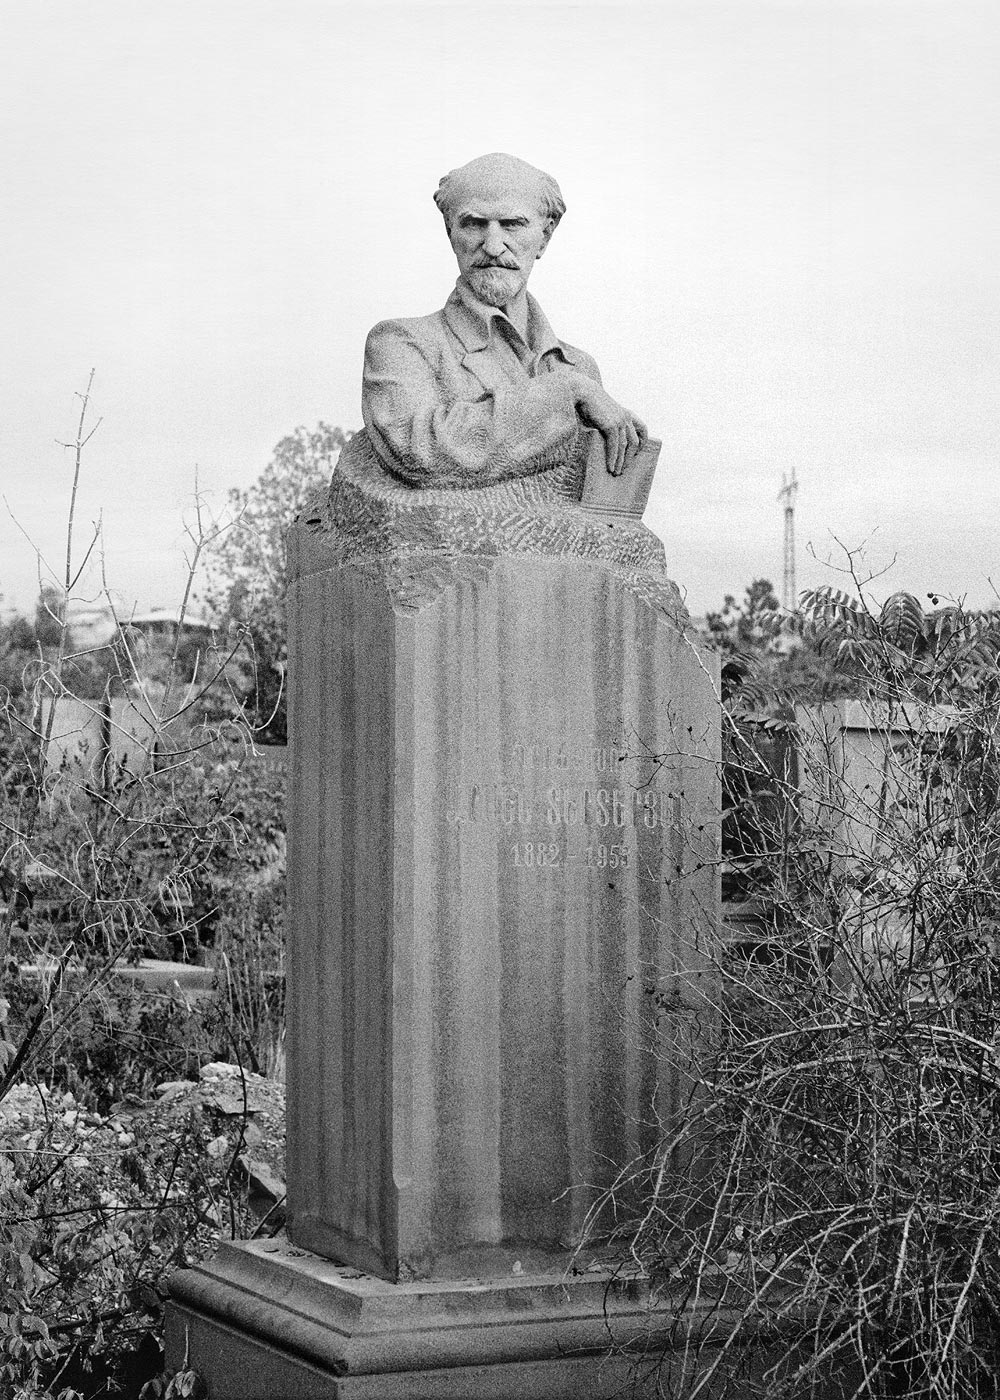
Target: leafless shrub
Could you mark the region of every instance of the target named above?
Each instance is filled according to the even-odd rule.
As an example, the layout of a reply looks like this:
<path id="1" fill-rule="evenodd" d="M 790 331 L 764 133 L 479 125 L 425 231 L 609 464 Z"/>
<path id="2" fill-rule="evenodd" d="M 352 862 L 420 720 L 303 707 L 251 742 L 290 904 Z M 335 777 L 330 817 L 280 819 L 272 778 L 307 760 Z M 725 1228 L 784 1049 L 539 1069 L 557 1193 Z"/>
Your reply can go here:
<path id="1" fill-rule="evenodd" d="M 35 650 L 0 700 L 0 1105 L 38 1099 L 46 1122 L 27 1133 L 16 1112 L 0 1107 L 0 1390 L 16 1394 L 76 1396 L 75 1369 L 114 1363 L 141 1336 L 153 1336 L 162 1305 L 163 1271 L 211 1250 L 219 1229 L 241 1230 L 246 1211 L 228 1164 L 211 1156 L 202 1127 L 179 1130 L 165 1102 L 140 1119 L 140 1095 L 151 1088 L 174 1021 L 159 1013 L 160 1046 L 116 1045 L 112 1034 L 97 1034 L 106 1013 L 120 1031 L 142 1037 L 150 1024 L 112 981 L 116 968 L 145 956 L 201 959 L 232 889 L 249 865 L 256 820 L 281 828 L 281 813 L 261 814 L 271 790 L 252 776 L 253 735 L 228 684 L 238 631 L 219 646 L 202 633 L 194 649 L 185 623 L 199 569 L 220 531 L 197 500 L 188 527 L 188 578 L 179 614 L 152 650 L 121 615 L 106 642 L 80 646 L 73 632 L 70 603 L 85 586 L 113 612 L 111 591 L 92 580 L 101 526 L 78 555 L 76 503 L 85 450 L 92 438 L 92 373 L 80 403 L 72 460 L 64 565 L 45 584 Z M 111 1056 L 133 1091 L 117 1097 L 110 1084 L 94 1085 L 90 1071 L 113 1073 L 101 1056 Z M 229 1007 L 253 994 L 234 977 L 231 958 L 226 970 Z M 238 1061 L 246 1050 L 245 1027 L 222 1027 Z M 72 1085 L 58 1081 L 57 1065 L 72 1066 L 74 1053 L 79 1062 Z M 238 975 L 253 979 L 260 969 L 244 957 Z M 148 1073 L 129 1071 L 129 1055 Z"/>
<path id="2" fill-rule="evenodd" d="M 730 921 L 717 947 L 720 1011 L 691 1054 L 692 1094 L 651 1158 L 634 1164 L 592 1212 L 591 1237 L 611 1236 L 622 1259 L 649 1275 L 656 1298 L 675 1318 L 672 1347 L 645 1359 L 665 1395 L 829 1395 L 977 1400 L 996 1394 L 1000 1372 L 1000 951 L 1000 723 L 996 617 L 949 605 L 926 614 L 910 595 L 894 594 L 878 612 L 862 599 L 821 589 L 787 625 L 822 653 L 847 659 L 854 700 L 795 708 L 793 696 L 754 696 L 750 714 L 736 702 L 727 714 L 727 781 L 737 815 L 728 864 L 754 897 Z M 760 736 L 765 728 L 784 758 L 765 762 Z M 627 1209 L 639 1187 L 640 1209 Z"/>

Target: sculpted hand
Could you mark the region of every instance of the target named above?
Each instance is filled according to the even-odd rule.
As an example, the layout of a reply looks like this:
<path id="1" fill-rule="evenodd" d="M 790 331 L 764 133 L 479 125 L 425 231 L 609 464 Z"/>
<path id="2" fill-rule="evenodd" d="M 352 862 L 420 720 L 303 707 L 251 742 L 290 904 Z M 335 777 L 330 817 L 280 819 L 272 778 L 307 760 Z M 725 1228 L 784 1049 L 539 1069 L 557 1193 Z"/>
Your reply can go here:
<path id="1" fill-rule="evenodd" d="M 576 407 L 582 421 L 600 431 L 605 442 L 607 470 L 617 476 L 635 457 L 648 436 L 646 426 L 631 412 L 620 405 L 596 382 L 581 376 L 577 382 Z"/>

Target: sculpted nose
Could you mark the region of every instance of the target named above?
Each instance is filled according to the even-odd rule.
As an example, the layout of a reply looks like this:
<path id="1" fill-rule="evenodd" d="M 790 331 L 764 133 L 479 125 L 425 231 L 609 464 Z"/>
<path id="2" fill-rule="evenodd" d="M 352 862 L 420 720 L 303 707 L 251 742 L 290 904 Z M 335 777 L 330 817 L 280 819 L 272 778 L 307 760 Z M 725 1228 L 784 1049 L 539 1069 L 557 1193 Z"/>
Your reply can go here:
<path id="1" fill-rule="evenodd" d="M 504 252 L 505 242 L 502 230 L 498 224 L 491 224 L 487 229 L 484 241 L 484 252 L 491 257 L 498 257 Z"/>

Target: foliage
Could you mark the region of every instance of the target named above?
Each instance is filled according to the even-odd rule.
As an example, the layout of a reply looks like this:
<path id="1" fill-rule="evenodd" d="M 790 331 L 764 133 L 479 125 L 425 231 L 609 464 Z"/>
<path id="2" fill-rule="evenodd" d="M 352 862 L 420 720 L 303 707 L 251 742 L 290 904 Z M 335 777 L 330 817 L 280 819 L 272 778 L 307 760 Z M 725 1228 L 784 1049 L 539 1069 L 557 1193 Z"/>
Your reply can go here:
<path id="1" fill-rule="evenodd" d="M 0 1323 L 0 1376 L 4 1394 L 34 1397 L 107 1390 L 143 1341 L 149 1354 L 147 1375 L 157 1370 L 158 1335 L 168 1271 L 203 1258 L 215 1245 L 220 1231 L 246 1232 L 246 1202 L 232 1170 L 238 1139 L 219 1138 L 211 1112 L 200 1104 L 163 1097 L 149 1107 L 117 1105 L 102 1114 L 68 1093 L 52 1093 L 44 1084 L 14 1089 L 0 1107 L 0 1270 L 4 1299 Z"/>
<path id="2" fill-rule="evenodd" d="M 820 702 L 854 692 L 855 680 L 850 668 L 845 667 L 841 656 L 828 654 L 811 636 L 796 630 L 790 617 L 781 611 L 770 581 L 757 578 L 746 589 L 743 601 L 738 605 L 732 595 L 726 595 L 721 612 L 706 614 L 708 639 L 721 656 L 722 695 L 727 702 L 742 691 L 744 710 L 756 703 L 761 709 L 773 704 L 775 696 Z"/>
<path id="3" fill-rule="evenodd" d="M 46 579 L 42 584 L 33 620 L 16 613 L 0 623 L 0 693 L 13 702 L 30 697 L 41 668 L 62 650 L 60 667 L 63 686 L 67 693 L 84 699 L 99 700 L 106 692 L 120 693 L 125 679 L 121 659 L 110 642 L 100 646 L 73 651 L 64 641 L 66 626 L 66 601 L 62 590 Z"/>
<path id="4" fill-rule="evenodd" d="M 865 597 L 856 598 L 839 590 L 824 588 L 804 593 L 798 614 L 788 619 L 786 629 L 849 674 L 857 691 L 875 696 L 894 706 L 916 700 L 929 703 L 948 703 L 978 694 L 995 683 L 997 658 L 1000 647 L 1000 616 L 994 611 L 970 611 L 954 603 L 942 604 L 936 594 L 928 594 L 933 610 L 925 613 L 918 599 L 905 591 L 891 594 L 877 610 Z"/>
<path id="5" fill-rule="evenodd" d="M 771 615 L 780 607 L 771 582 L 766 579 L 755 579 L 746 587 L 743 600 L 738 604 L 734 596 L 729 594 L 725 596 L 721 611 L 708 613 L 705 620 L 709 635 L 719 650 L 728 656 L 751 652 L 763 652 L 773 649 L 773 629 L 769 626 Z"/>
<path id="6" fill-rule="evenodd" d="M 70 1092 L 81 1107 L 107 1116 L 121 1103 L 147 1100 L 161 1082 L 197 1077 L 200 1068 L 231 1048 L 221 1030 L 217 1007 L 210 1000 L 194 1004 L 178 991 L 151 993 L 121 977 L 96 978 L 80 965 L 59 975 L 59 986 L 48 986 L 39 978 L 23 977 L 9 988 L 9 1022 L 11 1030 L 24 1034 L 40 1014 L 32 1062 L 32 1082 L 55 1094 Z"/>
<path id="7" fill-rule="evenodd" d="M 260 770 L 247 731 L 222 695 L 232 656 L 218 655 L 186 668 L 179 662 L 183 632 L 153 678 L 123 630 L 96 693 L 81 701 L 81 656 L 74 654 L 66 613 L 99 535 L 76 557 L 72 503 L 67 522 L 65 573 L 44 598 L 34 624 L 17 618 L 0 633 L 4 683 L 0 698 L 0 1275 L 0 1393 L 26 1397 L 108 1393 L 143 1337 L 155 1348 L 165 1270 L 210 1248 L 221 1227 L 238 1233 L 248 1222 L 230 1171 L 240 1149 L 198 1117 L 165 1102 L 145 1111 L 141 1102 L 164 1076 L 193 1074 L 222 1043 L 238 1060 L 243 1051 L 224 1020 L 230 1004 L 219 995 L 202 1016 L 169 997 L 155 1002 L 112 984 L 113 968 L 147 953 L 202 957 L 222 910 L 251 905 L 254 882 L 278 891 L 283 874 L 283 775 Z M 197 506 L 189 530 L 189 580 L 181 612 L 186 610 L 202 556 L 214 537 Z M 71 502 L 75 501 L 85 447 L 92 436 L 88 383 L 74 440 Z M 190 1372 L 159 1388 L 165 1394 L 193 1393 Z M 80 747 L 79 730 L 98 740 L 96 751 Z M 268 956 L 280 966 L 280 951 L 265 939 Z M 280 1042 L 280 1025 L 272 1025 L 266 1043 Z M 256 975 L 245 958 L 235 977 Z M 247 935 L 253 936 L 257 914 L 247 914 Z"/>
<path id="8" fill-rule="evenodd" d="M 12 701 L 22 698 L 30 689 L 29 674 L 38 657 L 38 641 L 35 629 L 28 619 L 18 614 L 0 622 L 0 693 Z"/>
<path id="9" fill-rule="evenodd" d="M 696 1006 L 699 1037 L 677 1033 L 669 1057 L 684 1066 L 691 1090 L 651 1159 L 635 1163 L 593 1213 L 593 1234 L 609 1233 L 625 1257 L 640 1265 L 675 1308 L 677 1338 L 701 1367 L 692 1395 L 789 1396 L 813 1393 L 937 1400 L 987 1400 L 1000 1383 L 1000 1057 L 1000 717 L 996 703 L 998 618 L 895 594 L 880 607 L 827 589 L 808 594 L 792 625 L 815 646 L 850 662 L 857 698 L 848 705 L 801 706 L 769 721 L 794 756 L 794 765 L 764 764 L 753 730 L 731 725 L 730 765 L 744 765 L 749 788 L 766 773 L 768 803 L 758 804 L 750 874 L 760 875 L 761 912 L 718 946 L 719 1007 Z M 763 1377 L 736 1365 L 773 1339 Z"/>
<path id="10" fill-rule="evenodd" d="M 262 764 L 236 730 L 219 735 L 189 729 L 184 751 L 159 755 L 158 764 L 137 775 L 133 761 L 110 766 L 96 791 L 70 763 L 46 779 L 60 800 L 53 802 L 35 830 L 30 862 L 18 889 L 26 908 L 21 931 L 14 930 L 13 945 L 21 960 L 70 955 L 99 963 L 108 957 L 172 957 L 198 961 L 213 942 L 217 922 L 239 887 L 283 866 L 284 775 Z"/>
<path id="11" fill-rule="evenodd" d="M 243 890 L 219 923 L 216 940 L 217 992 L 219 1016 L 231 1040 L 254 1072 L 274 1077 L 283 1073 L 285 1009 L 284 990 L 284 885 L 282 869 L 250 891 Z"/>
<path id="12" fill-rule="evenodd" d="M 224 625 L 237 626 L 243 639 L 246 674 L 243 686 L 252 725 L 261 742 L 285 743 L 286 727 L 283 687 L 286 661 L 285 610 L 288 529 L 309 498 L 327 487 L 340 451 L 351 434 L 321 422 L 311 431 L 301 426 L 277 444 L 271 460 L 251 489 L 231 489 L 228 499 L 234 522 L 219 538 L 211 561 L 212 579 L 206 597 Z"/>

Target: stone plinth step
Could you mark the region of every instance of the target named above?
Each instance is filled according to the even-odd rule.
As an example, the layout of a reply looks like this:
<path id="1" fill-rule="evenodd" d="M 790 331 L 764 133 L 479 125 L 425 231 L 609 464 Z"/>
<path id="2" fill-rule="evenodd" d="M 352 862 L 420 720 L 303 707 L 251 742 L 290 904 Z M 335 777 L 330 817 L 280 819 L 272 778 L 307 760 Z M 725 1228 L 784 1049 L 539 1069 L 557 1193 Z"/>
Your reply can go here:
<path id="1" fill-rule="evenodd" d="M 168 1370 L 192 1365 L 207 1383 L 209 1400 L 437 1400 L 606 1400 L 683 1394 L 732 1329 L 736 1313 L 708 1300 L 702 1321 L 686 1315 L 679 1324 L 675 1302 L 654 1303 L 646 1279 L 602 1272 L 395 1284 L 340 1266 L 279 1239 L 225 1244 L 211 1263 L 174 1274 L 167 1312 L 166 1343 Z M 765 1370 L 789 1351 L 789 1339 L 758 1337 L 753 1349 L 742 1348 L 733 1361 L 746 1379 L 760 1383 Z"/>

